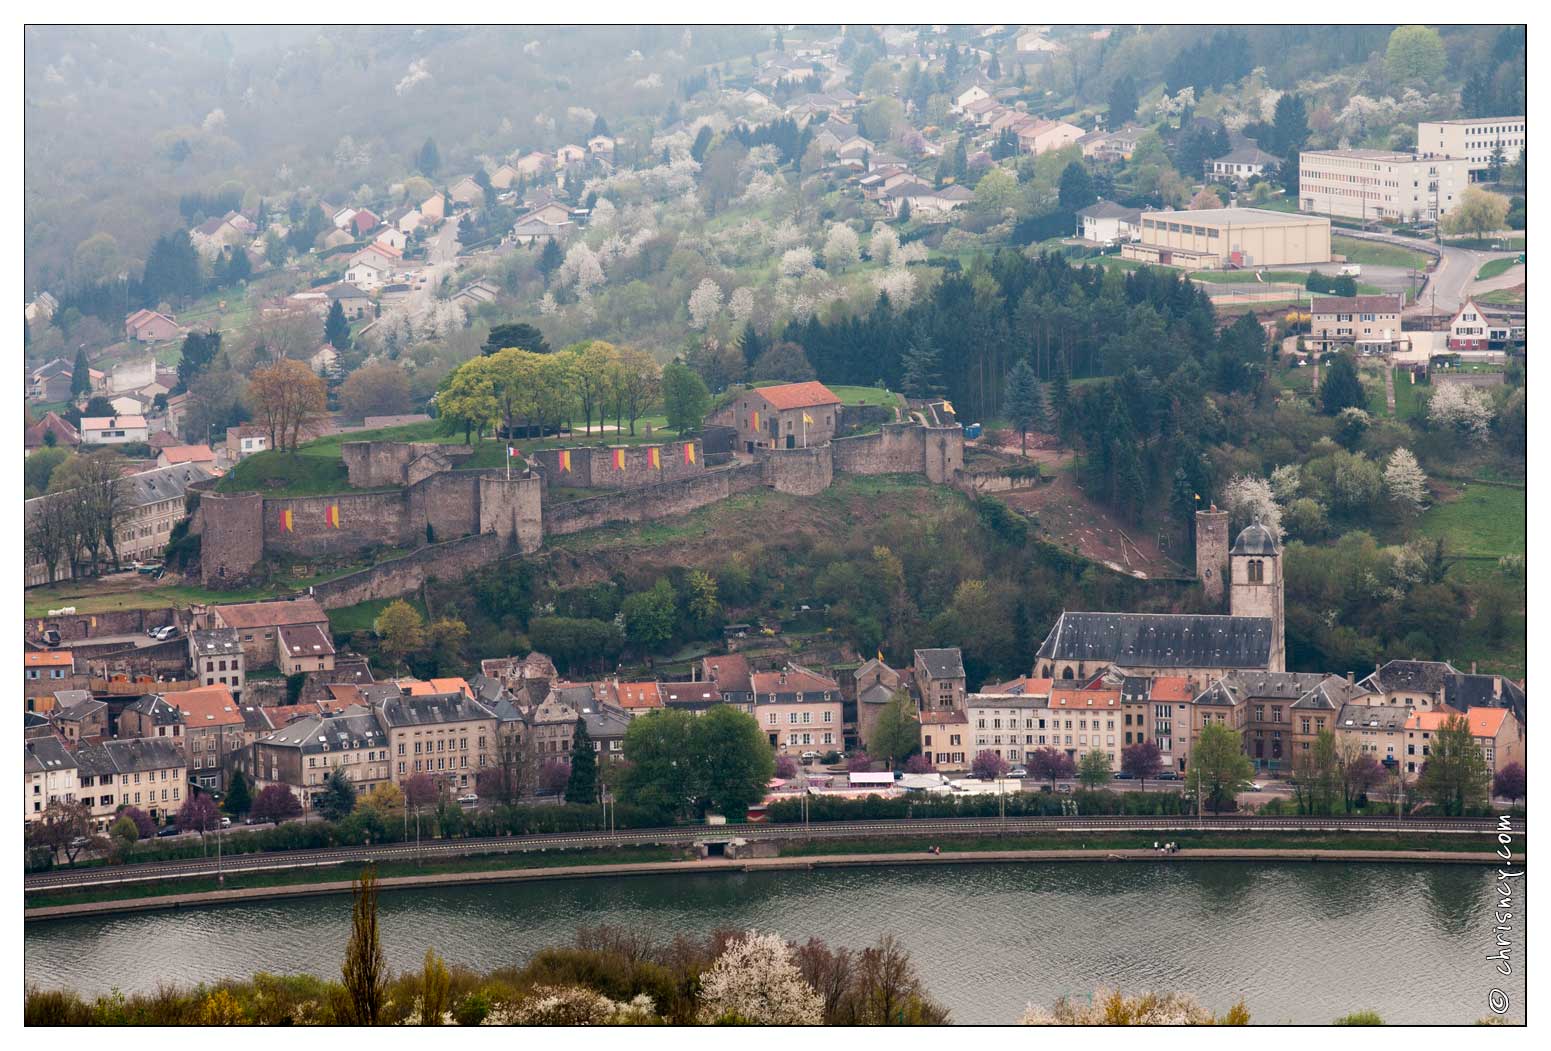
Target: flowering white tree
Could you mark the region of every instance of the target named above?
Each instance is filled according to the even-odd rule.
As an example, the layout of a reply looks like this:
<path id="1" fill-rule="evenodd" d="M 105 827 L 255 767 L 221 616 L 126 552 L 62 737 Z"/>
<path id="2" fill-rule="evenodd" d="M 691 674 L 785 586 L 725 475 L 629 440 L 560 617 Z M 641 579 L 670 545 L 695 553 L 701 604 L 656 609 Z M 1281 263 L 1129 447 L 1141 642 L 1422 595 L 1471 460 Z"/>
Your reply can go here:
<path id="1" fill-rule="evenodd" d="M 854 230 L 843 224 L 834 224 L 829 231 L 823 251 L 826 268 L 836 274 L 860 262 L 860 238 Z"/>
<path id="2" fill-rule="evenodd" d="M 1427 499 L 1426 476 L 1414 455 L 1405 447 L 1397 447 L 1390 456 L 1384 472 L 1384 482 L 1386 490 L 1391 499 L 1409 509 L 1419 509 Z"/>
<path id="3" fill-rule="evenodd" d="M 1279 539 L 1284 535 L 1281 523 L 1282 511 L 1276 500 L 1269 480 L 1251 475 L 1240 475 L 1232 478 L 1222 492 L 1223 503 L 1235 528 L 1242 528 L 1257 519 Z"/>
<path id="4" fill-rule="evenodd" d="M 1428 420 L 1435 426 L 1453 429 L 1462 435 L 1477 441 L 1484 441 L 1487 437 L 1495 412 L 1489 395 L 1483 390 L 1452 383 L 1436 384 L 1428 406 Z"/>
<path id="5" fill-rule="evenodd" d="M 869 243 L 869 256 L 873 262 L 886 266 L 890 264 L 900 249 L 898 235 L 891 226 L 880 222 L 875 225 Z"/>
<path id="6" fill-rule="evenodd" d="M 784 276 L 799 278 L 814 270 L 814 255 L 811 249 L 804 247 L 797 247 L 785 251 L 781 258 L 781 269 Z"/>
<path id="7" fill-rule="evenodd" d="M 751 931 L 730 943 L 701 979 L 700 1020 L 708 1024 L 728 1016 L 754 1025 L 817 1025 L 823 1022 L 823 999 L 802 977 L 784 940 L 776 934 L 760 934 Z"/>
<path id="8" fill-rule="evenodd" d="M 591 249 L 583 242 L 577 242 L 567 253 L 559 271 L 558 277 L 561 285 L 565 286 L 574 284 L 579 294 L 584 294 L 604 282 L 604 275 L 601 264 Z"/>
<path id="9" fill-rule="evenodd" d="M 900 247 L 897 257 L 897 262 L 904 264 L 923 262 L 928 258 L 928 251 L 924 243 L 920 241 L 913 241 Z"/>
<path id="10" fill-rule="evenodd" d="M 492 1010 L 480 1024 L 485 1025 L 561 1026 L 639 1024 L 656 1017 L 654 1003 L 648 995 L 640 994 L 627 1003 L 621 1003 L 591 989 L 581 986 L 537 986 L 529 995 L 516 1004 Z"/>
<path id="11" fill-rule="evenodd" d="M 721 309 L 723 291 L 711 278 L 704 278 L 691 294 L 688 301 L 691 328 L 703 329 L 715 320 Z"/>
<path id="12" fill-rule="evenodd" d="M 896 266 L 875 274 L 873 281 L 876 292 L 888 295 L 891 305 L 897 310 L 908 309 L 913 302 L 916 285 L 916 277 L 902 266 Z"/>
<path id="13" fill-rule="evenodd" d="M 1300 468 L 1295 464 L 1288 464 L 1275 468 L 1270 477 L 1270 486 L 1275 500 L 1284 507 L 1297 497 L 1301 484 Z"/>
<path id="14" fill-rule="evenodd" d="M 728 311 L 734 321 L 741 324 L 749 320 L 753 313 L 755 304 L 753 289 L 746 287 L 740 287 L 731 294 L 728 301 Z"/>

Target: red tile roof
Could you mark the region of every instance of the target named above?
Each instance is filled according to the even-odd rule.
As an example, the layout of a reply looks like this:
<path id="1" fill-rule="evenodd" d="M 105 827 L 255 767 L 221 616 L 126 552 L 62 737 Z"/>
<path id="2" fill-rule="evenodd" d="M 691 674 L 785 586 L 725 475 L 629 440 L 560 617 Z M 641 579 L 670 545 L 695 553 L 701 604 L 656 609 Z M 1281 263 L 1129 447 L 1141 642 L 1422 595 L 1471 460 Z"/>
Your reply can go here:
<path id="1" fill-rule="evenodd" d="M 1051 692 L 1050 707 L 1054 708 L 1087 709 L 1110 708 L 1118 706 L 1120 702 L 1120 691 L 1109 689 L 1056 689 Z"/>
<path id="2" fill-rule="evenodd" d="M 919 720 L 922 725 L 941 725 L 961 723 L 967 724 L 967 714 L 961 710 L 939 710 L 922 712 Z"/>
<path id="3" fill-rule="evenodd" d="M 327 616 L 316 600 L 310 597 L 291 600 L 280 600 L 215 606 L 213 612 L 222 624 L 231 628 L 244 629 L 310 623 L 327 624 Z"/>
<path id="4" fill-rule="evenodd" d="M 802 382 L 757 388 L 753 392 L 761 397 L 776 410 L 784 410 L 832 404 L 840 404 L 841 400 L 822 383 L 815 381 Z"/>
<path id="5" fill-rule="evenodd" d="M 201 444 L 193 445 L 178 445 L 162 448 L 160 454 L 171 465 L 193 462 L 214 462 L 215 455 L 208 445 Z"/>
<path id="6" fill-rule="evenodd" d="M 224 685 L 212 685 L 179 692 L 171 695 L 170 701 L 183 712 L 186 726 L 193 728 L 200 726 L 242 725 L 244 720 L 229 687 Z"/>
<path id="7" fill-rule="evenodd" d="M 1500 732 L 1509 712 L 1506 708 L 1480 707 L 1471 707 L 1467 713 L 1472 735 L 1476 737 L 1496 737 Z"/>
<path id="8" fill-rule="evenodd" d="M 50 650 L 48 651 L 38 651 L 24 652 L 24 666 L 29 667 L 73 667 L 73 652 L 68 650 Z"/>
<path id="9" fill-rule="evenodd" d="M 1195 691 L 1189 678 L 1181 676 L 1160 676 L 1154 678 L 1149 693 L 1149 699 L 1155 701 L 1188 702 L 1195 696 Z"/>
<path id="10" fill-rule="evenodd" d="M 656 682 L 619 683 L 617 687 L 618 704 L 625 709 L 639 709 L 664 707 L 657 681 Z"/>

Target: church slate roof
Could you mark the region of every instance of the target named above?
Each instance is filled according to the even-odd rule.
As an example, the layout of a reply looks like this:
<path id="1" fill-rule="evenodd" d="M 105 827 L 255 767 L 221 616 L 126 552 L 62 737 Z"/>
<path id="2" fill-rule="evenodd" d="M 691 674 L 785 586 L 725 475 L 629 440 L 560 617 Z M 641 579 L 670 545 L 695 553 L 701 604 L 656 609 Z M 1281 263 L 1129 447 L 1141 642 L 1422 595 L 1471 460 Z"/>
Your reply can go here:
<path id="1" fill-rule="evenodd" d="M 1268 618 L 1214 615 L 1063 612 L 1037 653 L 1039 659 L 1117 664 L 1128 667 L 1223 668 L 1264 669 L 1269 662 L 1272 642 L 1272 621 Z"/>

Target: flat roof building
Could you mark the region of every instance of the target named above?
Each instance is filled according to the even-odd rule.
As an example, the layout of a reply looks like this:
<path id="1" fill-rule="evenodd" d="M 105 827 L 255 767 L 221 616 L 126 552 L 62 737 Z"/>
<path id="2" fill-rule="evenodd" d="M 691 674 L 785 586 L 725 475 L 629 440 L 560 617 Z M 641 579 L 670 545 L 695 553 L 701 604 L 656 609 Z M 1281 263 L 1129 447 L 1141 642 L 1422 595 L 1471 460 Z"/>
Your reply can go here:
<path id="1" fill-rule="evenodd" d="M 1477 181 L 1489 170 L 1494 153 L 1501 147 L 1504 163 L 1514 163 L 1526 147 L 1526 120 L 1524 115 L 1485 117 L 1453 120 L 1418 122 L 1416 146 L 1419 155 L 1461 158 L 1468 162 L 1471 181 Z"/>
<path id="2" fill-rule="evenodd" d="M 1122 258 L 1189 269 L 1215 269 L 1297 265 L 1330 262 L 1330 220 L 1315 216 L 1242 208 L 1223 208 L 1180 211 L 1148 211 L 1141 214 L 1139 240 L 1122 246 Z"/>
<path id="3" fill-rule="evenodd" d="M 1469 180 L 1469 161 L 1440 156 L 1420 157 L 1407 153 L 1379 150 L 1351 149 L 1300 152 L 1299 204 L 1300 212 L 1364 220 L 1386 219 L 1435 222 L 1454 208 Z"/>

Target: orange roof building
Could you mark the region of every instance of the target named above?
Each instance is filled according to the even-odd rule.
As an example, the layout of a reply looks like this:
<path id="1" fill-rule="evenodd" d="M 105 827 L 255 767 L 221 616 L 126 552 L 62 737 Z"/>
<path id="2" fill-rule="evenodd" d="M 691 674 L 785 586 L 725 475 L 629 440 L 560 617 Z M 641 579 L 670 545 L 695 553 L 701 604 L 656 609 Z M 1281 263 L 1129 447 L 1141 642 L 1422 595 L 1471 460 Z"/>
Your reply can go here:
<path id="1" fill-rule="evenodd" d="M 244 719 L 228 685 L 203 686 L 171 694 L 168 699 L 183 712 L 187 730 L 192 731 L 201 727 L 243 725 Z"/>
<path id="2" fill-rule="evenodd" d="M 815 381 L 800 382 L 755 388 L 750 393 L 762 398 L 770 408 L 777 410 L 788 410 L 841 404 L 841 399 L 822 383 Z"/>
<path id="3" fill-rule="evenodd" d="M 658 682 L 619 683 L 617 687 L 618 706 L 627 710 L 642 710 L 665 707 Z"/>

